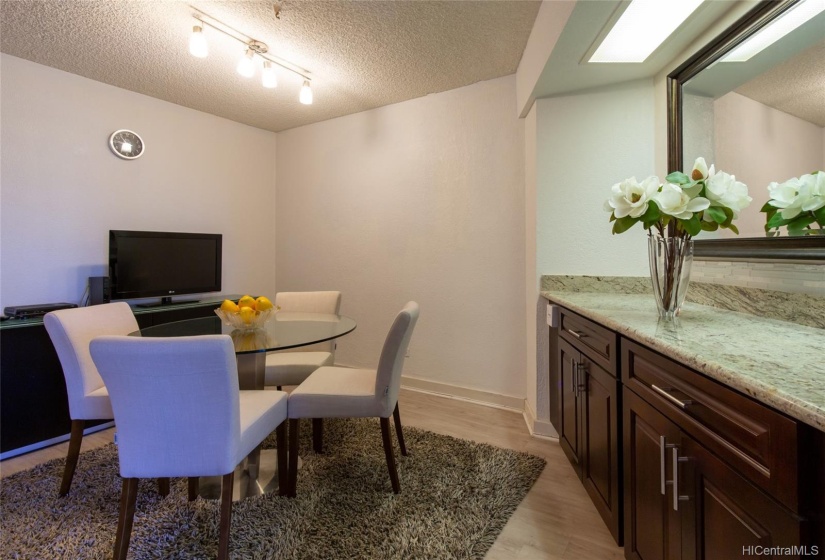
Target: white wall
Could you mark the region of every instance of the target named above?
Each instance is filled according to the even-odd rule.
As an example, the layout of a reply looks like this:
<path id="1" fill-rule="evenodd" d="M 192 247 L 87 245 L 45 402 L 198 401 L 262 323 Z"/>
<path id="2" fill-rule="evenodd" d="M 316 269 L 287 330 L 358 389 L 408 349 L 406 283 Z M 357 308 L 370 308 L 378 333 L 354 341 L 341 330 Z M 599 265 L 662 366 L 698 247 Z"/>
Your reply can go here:
<path id="1" fill-rule="evenodd" d="M 736 175 L 737 179 L 748 185 L 750 194 L 754 200 L 751 205 L 742 212 L 736 222 L 742 236 L 764 236 L 765 214 L 758 211 L 769 198 L 767 187 L 770 182 L 780 182 L 817 170 L 825 169 L 823 157 L 823 128 L 799 118 L 767 106 L 735 92 L 731 92 L 714 101 L 716 148 L 716 168 Z M 732 232 L 724 237 L 736 237 Z"/>
<path id="2" fill-rule="evenodd" d="M 538 271 L 542 274 L 600 275 L 629 276 L 647 273 L 646 231 L 639 225 L 622 235 L 612 235 L 609 215 L 603 207 L 612 185 L 633 175 L 640 181 L 654 172 L 653 138 L 654 130 L 652 80 L 640 80 L 579 94 L 538 100 L 538 204 L 537 237 Z"/>
<path id="3" fill-rule="evenodd" d="M 80 302 L 88 276 L 107 275 L 108 229 L 162 230 L 223 233 L 223 293 L 274 293 L 275 261 L 274 226 L 275 134 L 80 77 L 3 54 L 0 98 L 2 102 L 0 192 L 2 207 L 0 215 L 0 307 L 51 302 Z M 143 137 L 147 150 L 139 160 L 127 161 L 115 157 L 108 149 L 108 136 L 119 127 L 133 129 Z"/>
<path id="4" fill-rule="evenodd" d="M 391 320 L 407 300 L 417 300 L 421 306 L 421 317 L 413 337 L 404 375 L 524 399 L 525 352 L 524 281 L 524 151 L 523 124 L 515 112 L 515 77 L 509 76 L 287 131 L 278 135 L 277 188 L 277 282 L 279 290 L 339 289 L 343 292 L 342 313 L 356 317 L 359 328 L 339 342 L 336 362 L 374 368 Z"/>

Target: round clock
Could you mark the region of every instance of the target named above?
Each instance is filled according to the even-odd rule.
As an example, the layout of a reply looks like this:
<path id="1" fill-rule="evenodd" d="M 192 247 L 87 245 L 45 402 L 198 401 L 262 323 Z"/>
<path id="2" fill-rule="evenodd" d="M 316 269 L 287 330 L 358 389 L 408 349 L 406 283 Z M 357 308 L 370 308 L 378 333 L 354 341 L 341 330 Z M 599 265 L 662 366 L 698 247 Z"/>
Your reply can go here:
<path id="1" fill-rule="evenodd" d="M 109 144 L 110 148 L 114 154 L 121 158 L 131 160 L 139 157 L 145 152 L 145 144 L 138 134 L 129 130 L 122 129 L 113 132 L 109 138 Z"/>

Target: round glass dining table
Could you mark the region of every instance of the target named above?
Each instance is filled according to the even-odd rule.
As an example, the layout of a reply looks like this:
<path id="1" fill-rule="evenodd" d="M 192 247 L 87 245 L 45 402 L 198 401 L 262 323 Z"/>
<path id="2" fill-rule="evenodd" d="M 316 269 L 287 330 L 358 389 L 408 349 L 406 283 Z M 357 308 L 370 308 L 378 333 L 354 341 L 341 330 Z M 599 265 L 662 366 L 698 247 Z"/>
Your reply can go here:
<path id="1" fill-rule="evenodd" d="M 335 339 L 351 332 L 356 328 L 356 321 L 343 315 L 280 311 L 260 328 L 244 330 L 236 329 L 230 325 L 224 324 L 218 316 L 183 320 L 144 328 L 129 334 L 131 336 L 154 337 L 173 337 L 224 334 L 229 335 L 233 341 L 238 365 L 239 385 L 242 390 L 255 389 L 264 390 L 264 381 L 266 353 L 310 345 Z"/>
<path id="2" fill-rule="evenodd" d="M 223 323 L 218 316 L 185 320 L 147 327 L 134 332 L 129 336 L 156 337 L 175 337 L 226 334 L 230 336 L 234 344 L 238 368 L 240 390 L 264 390 L 266 359 L 267 352 L 291 349 L 336 339 L 353 331 L 356 327 L 356 321 L 343 315 L 291 312 L 279 312 L 260 328 L 245 330 L 240 330 Z M 277 464 L 274 449 L 262 454 L 260 446 L 236 469 L 233 499 L 240 499 L 277 490 Z M 200 496 L 216 499 L 220 497 L 220 477 L 202 477 L 199 487 Z"/>

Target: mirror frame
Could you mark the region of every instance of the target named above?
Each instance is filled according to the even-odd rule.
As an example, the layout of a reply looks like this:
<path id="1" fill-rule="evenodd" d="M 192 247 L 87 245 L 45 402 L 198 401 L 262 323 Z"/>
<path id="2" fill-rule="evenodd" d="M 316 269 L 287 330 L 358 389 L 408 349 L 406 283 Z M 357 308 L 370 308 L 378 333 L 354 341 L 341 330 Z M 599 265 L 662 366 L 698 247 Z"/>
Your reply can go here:
<path id="1" fill-rule="evenodd" d="M 796 5 L 801 0 L 762 0 L 756 6 L 721 34 L 694 54 L 667 76 L 667 116 L 668 172 L 681 171 L 683 167 L 683 106 L 682 85 Z M 825 236 L 789 237 L 694 240 L 694 257 L 701 259 L 746 260 L 795 260 L 800 261 L 825 260 Z"/>

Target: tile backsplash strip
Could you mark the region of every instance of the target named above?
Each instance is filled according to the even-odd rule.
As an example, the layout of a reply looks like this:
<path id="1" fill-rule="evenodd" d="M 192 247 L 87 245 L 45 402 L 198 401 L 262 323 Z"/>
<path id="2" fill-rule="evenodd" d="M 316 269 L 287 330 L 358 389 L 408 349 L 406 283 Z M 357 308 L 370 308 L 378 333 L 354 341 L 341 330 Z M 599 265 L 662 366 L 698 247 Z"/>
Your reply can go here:
<path id="1" fill-rule="evenodd" d="M 825 296 L 825 264 L 798 264 L 774 262 L 740 262 L 696 260 L 692 264 L 691 282 L 699 282 L 757 288 L 767 290 Z"/>

